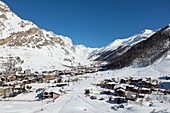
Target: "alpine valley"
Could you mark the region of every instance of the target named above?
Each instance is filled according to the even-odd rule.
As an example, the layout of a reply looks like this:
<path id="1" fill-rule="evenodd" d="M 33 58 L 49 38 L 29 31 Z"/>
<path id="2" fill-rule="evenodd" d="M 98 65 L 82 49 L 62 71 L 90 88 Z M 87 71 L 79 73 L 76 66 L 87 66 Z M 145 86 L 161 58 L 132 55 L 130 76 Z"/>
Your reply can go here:
<path id="1" fill-rule="evenodd" d="M 21 19 L 13 12 L 10 9 L 4 2 L 0 1 L 0 113 L 110 113 L 114 112 L 119 113 L 170 113 L 170 62 L 170 25 L 167 25 L 157 30 L 152 30 L 146 29 L 139 33 L 127 38 L 116 40 L 104 47 L 100 48 L 90 48 L 83 45 L 74 45 L 72 41 L 69 37 L 58 35 L 40 28 L 35 24 L 30 21 Z"/>

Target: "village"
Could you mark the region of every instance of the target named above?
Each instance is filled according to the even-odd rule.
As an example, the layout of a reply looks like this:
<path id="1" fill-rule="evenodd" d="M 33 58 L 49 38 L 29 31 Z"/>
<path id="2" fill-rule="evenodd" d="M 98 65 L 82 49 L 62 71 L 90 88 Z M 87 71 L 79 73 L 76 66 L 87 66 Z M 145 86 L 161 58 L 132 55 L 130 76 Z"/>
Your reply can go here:
<path id="1" fill-rule="evenodd" d="M 40 92 L 39 98 L 36 100 L 39 100 L 49 98 L 53 98 L 53 99 L 60 96 L 61 94 L 66 93 L 64 90 L 61 89 L 65 88 L 63 87 L 69 85 L 70 82 L 77 82 L 79 79 L 75 76 L 89 73 L 93 73 L 99 71 L 100 68 L 96 67 L 89 67 L 77 66 L 79 67 L 75 67 L 70 70 L 62 70 L 44 71 L 40 72 L 42 73 L 36 72 L 31 72 L 31 70 L 29 69 L 22 71 L 15 71 L 1 72 L 0 75 L 0 98 L 3 99 L 8 98 L 8 99 L 16 96 L 22 93 L 27 93 L 35 91 L 36 92 Z M 38 87 L 34 86 L 35 84 L 39 84 Z"/>
<path id="2" fill-rule="evenodd" d="M 170 93 L 169 85 L 170 83 L 170 75 L 163 75 L 157 78 L 153 78 L 153 76 L 125 76 L 127 75 L 122 76 L 116 75 L 114 71 L 101 71 L 101 68 L 95 67 L 77 67 L 70 70 L 62 70 L 44 71 L 40 73 L 38 72 L 32 72 L 28 69 L 20 72 L 20 73 L 16 72 L 15 74 L 11 72 L 5 75 L 1 76 L 0 83 L 0 101 L 4 103 L 5 102 L 14 102 L 19 104 L 23 102 L 30 103 L 29 105 L 34 104 L 39 106 L 35 109 L 42 111 L 48 110 L 52 107 L 46 108 L 42 107 L 37 102 L 43 101 L 43 106 L 62 104 L 60 101 L 63 100 L 63 106 L 66 106 L 73 102 L 80 102 L 81 107 L 84 112 L 88 111 L 92 106 L 96 106 L 101 104 L 109 107 L 110 111 L 119 111 L 122 109 L 127 109 L 127 105 L 142 106 L 146 106 L 150 107 L 155 106 L 152 97 L 159 101 L 159 103 L 169 103 L 170 101 L 168 97 Z M 62 112 L 65 108 L 65 107 L 58 109 Z M 167 100 L 163 102 L 163 100 L 166 96 Z M 88 108 L 82 107 L 87 104 Z M 102 109 L 105 111 L 105 108 Z"/>
<path id="3" fill-rule="evenodd" d="M 79 66 L 69 69 L 71 70 L 57 70 L 37 72 L 33 72 L 29 69 L 22 71 L 12 71 L 4 72 L 0 73 L 1 74 L 0 81 L 0 101 L 7 102 L 40 102 L 42 101 L 47 104 L 51 102 L 58 102 L 58 100 L 69 93 L 71 93 L 74 87 L 78 87 L 81 82 L 89 81 L 88 86 L 87 83 L 80 89 L 83 91 L 82 94 L 76 94 L 78 96 L 83 95 L 80 97 L 89 101 L 96 103 L 105 103 L 109 104 L 111 110 L 117 110 L 125 108 L 129 104 L 140 105 L 140 106 L 144 105 L 144 102 L 147 101 L 149 106 L 154 106 L 153 100 L 148 97 L 151 95 L 156 95 L 157 97 L 155 97 L 160 103 L 165 102 L 158 99 L 158 97 L 165 98 L 165 96 L 170 94 L 170 90 L 169 86 L 170 82 L 170 75 L 164 75 L 158 78 L 153 78 L 153 76 L 144 76 L 140 77 L 136 75 L 134 76 L 117 76 L 112 72 L 107 71 L 103 71 L 100 67 L 95 66 L 87 67 L 83 66 Z M 167 101 L 170 102 L 169 98 Z M 40 109 L 43 110 L 43 108 Z"/>
<path id="4" fill-rule="evenodd" d="M 90 88 L 85 90 L 84 94 L 91 99 L 94 100 L 98 99 L 100 101 L 105 101 L 116 105 L 111 107 L 111 108 L 117 111 L 120 108 L 124 108 L 124 105 L 130 103 L 136 103 L 140 105 L 143 105 L 143 99 L 145 99 L 149 97 L 149 95 L 159 95 L 160 97 L 162 96 L 163 98 L 167 98 L 166 96 L 164 97 L 164 95 L 168 95 L 170 94 L 170 87 L 169 89 L 170 83 L 170 76 L 168 75 L 164 76 L 159 78 L 160 79 L 155 79 L 151 77 L 141 77 L 143 78 L 128 76 L 130 77 L 115 78 L 115 77 L 108 79 L 101 80 L 100 83 L 96 83 L 92 84 L 96 87 L 96 89 L 93 88 L 93 89 Z M 153 106 L 153 103 L 151 99 L 146 101 L 149 103 L 148 106 Z M 164 101 L 158 100 L 162 103 Z M 169 102 L 170 104 L 170 100 L 168 100 Z M 97 89 L 98 89 L 97 91 L 95 90 Z M 163 80 L 164 82 L 161 81 Z"/>

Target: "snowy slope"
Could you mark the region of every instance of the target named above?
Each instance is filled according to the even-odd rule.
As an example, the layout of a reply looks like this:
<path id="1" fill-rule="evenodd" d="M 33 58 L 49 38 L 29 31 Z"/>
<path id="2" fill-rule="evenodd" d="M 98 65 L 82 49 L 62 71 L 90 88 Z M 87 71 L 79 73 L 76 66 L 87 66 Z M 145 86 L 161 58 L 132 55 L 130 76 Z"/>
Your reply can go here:
<path id="1" fill-rule="evenodd" d="M 83 65 L 89 65 L 91 61 L 87 60 L 88 56 L 89 53 L 95 49 L 88 48 L 79 45 L 77 46 L 73 44 L 71 39 L 67 37 L 61 35 L 57 35 L 52 32 L 51 32 L 41 29 L 31 22 L 26 20 L 23 20 L 11 11 L 7 5 L 0 1 L 0 52 L 0 56 L 1 60 L 5 61 L 3 57 L 9 58 L 10 57 L 18 57 L 24 62 L 16 64 L 24 68 L 25 69 L 30 68 L 33 70 L 38 70 L 36 71 L 47 69 L 56 69 L 60 68 L 62 69 L 66 67 L 62 65 L 72 66 Z M 0 61 L 0 66 L 4 68 L 5 70 L 6 66 L 1 66 L 5 63 Z"/>
<path id="2" fill-rule="evenodd" d="M 99 57 L 100 57 L 100 55 L 109 51 L 113 51 L 119 48 L 119 47 L 132 46 L 142 41 L 147 39 L 149 37 L 155 33 L 155 31 L 147 29 L 146 28 L 143 32 L 127 38 L 121 39 L 117 39 L 111 43 L 109 44 L 105 47 L 99 48 L 101 49 L 96 49 L 96 51 L 94 51 L 90 54 L 91 58 L 91 59 L 95 59 Z"/>
<path id="3" fill-rule="evenodd" d="M 118 39 L 114 41 L 102 49 L 101 52 L 113 50 L 117 49 L 119 46 L 123 46 L 132 45 L 137 43 L 148 38 L 149 37 L 153 34 L 156 33 L 152 30 L 146 29 L 141 33 L 137 34 L 128 38 L 122 39 Z"/>
<path id="4" fill-rule="evenodd" d="M 109 44 L 105 47 L 99 48 L 101 49 L 97 49 L 90 54 L 90 59 L 92 60 L 101 59 L 105 58 L 105 61 L 108 57 L 112 56 L 112 52 L 117 50 L 120 51 L 117 49 L 125 48 L 124 52 L 128 50 L 129 48 L 138 43 L 144 40 L 145 40 L 155 33 L 155 31 L 147 29 L 144 30 L 144 31 L 140 33 L 127 38 L 121 39 L 117 39 L 111 43 Z"/>

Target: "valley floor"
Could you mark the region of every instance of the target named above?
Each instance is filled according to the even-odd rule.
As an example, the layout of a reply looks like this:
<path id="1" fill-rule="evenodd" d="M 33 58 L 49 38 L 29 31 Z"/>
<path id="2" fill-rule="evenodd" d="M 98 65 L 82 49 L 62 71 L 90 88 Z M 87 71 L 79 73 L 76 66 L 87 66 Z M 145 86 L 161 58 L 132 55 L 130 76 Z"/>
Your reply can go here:
<path id="1" fill-rule="evenodd" d="M 125 108 L 120 108 L 117 110 L 111 109 L 111 107 L 119 105 L 108 101 L 109 95 L 101 95 L 100 92 L 102 89 L 98 87 L 93 85 L 93 84 L 98 83 L 103 80 L 107 78 L 111 78 L 114 77 L 119 78 L 131 76 L 143 77 L 147 77 L 149 76 L 155 78 L 153 79 L 158 79 L 162 76 L 169 74 L 169 68 L 167 65 L 168 62 L 160 63 L 157 64 L 149 67 L 143 68 L 124 68 L 120 70 L 100 72 L 78 76 L 81 80 L 77 82 L 72 83 L 68 86 L 64 87 L 65 90 L 67 90 L 67 93 L 60 96 L 60 97 L 53 101 L 49 100 L 37 101 L 31 101 L 27 102 L 21 101 L 14 101 L 15 100 L 26 99 L 24 100 L 29 100 L 33 97 L 34 99 L 36 95 L 34 93 L 26 94 L 21 94 L 16 97 L 15 96 L 12 102 L 12 98 L 8 99 L 11 101 L 5 101 L 1 100 L 0 103 L 0 112 L 3 113 L 110 113 L 114 112 L 123 113 L 170 113 L 170 95 L 165 96 L 153 94 L 149 95 L 151 99 L 152 97 L 153 106 L 149 107 L 149 103 L 147 101 L 143 101 L 142 104 L 139 102 L 131 102 L 125 103 L 123 104 Z M 84 90 L 88 88 L 92 90 L 93 94 L 93 95 L 97 96 L 97 99 L 93 100 L 92 100 L 84 95 Z M 169 87 L 170 89 L 170 81 L 168 81 L 168 83 L 167 87 Z M 106 98 L 104 99 L 106 100 L 100 100 L 98 99 L 102 97 Z"/>

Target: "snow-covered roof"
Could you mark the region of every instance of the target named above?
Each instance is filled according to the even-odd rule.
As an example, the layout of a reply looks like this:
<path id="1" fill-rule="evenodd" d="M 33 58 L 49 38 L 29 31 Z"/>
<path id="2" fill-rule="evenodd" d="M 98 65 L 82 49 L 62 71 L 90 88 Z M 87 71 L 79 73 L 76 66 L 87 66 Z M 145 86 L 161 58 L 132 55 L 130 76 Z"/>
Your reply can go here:
<path id="1" fill-rule="evenodd" d="M 48 92 L 48 93 L 52 92 L 57 94 L 61 94 L 60 90 L 59 92 L 60 88 L 56 87 L 51 87 L 53 88 L 49 88 L 44 91 L 44 92 Z"/>
<path id="2" fill-rule="evenodd" d="M 115 82 L 109 82 L 107 84 L 111 85 L 114 84 L 118 84 Z"/>
<path id="3" fill-rule="evenodd" d="M 121 88 L 121 89 L 116 90 L 116 91 L 120 91 L 125 92 L 126 90 Z"/>
<path id="4" fill-rule="evenodd" d="M 148 88 L 140 88 L 143 90 L 151 90 Z"/>

